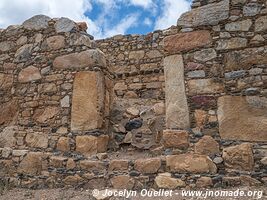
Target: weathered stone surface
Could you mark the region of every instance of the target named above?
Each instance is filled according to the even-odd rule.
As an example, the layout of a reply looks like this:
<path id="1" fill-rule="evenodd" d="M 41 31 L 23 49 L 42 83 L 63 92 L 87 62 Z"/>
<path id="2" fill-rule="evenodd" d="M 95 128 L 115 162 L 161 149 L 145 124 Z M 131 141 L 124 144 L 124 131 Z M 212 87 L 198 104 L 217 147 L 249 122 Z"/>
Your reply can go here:
<path id="1" fill-rule="evenodd" d="M 40 175 L 40 174 L 42 170 L 42 159 L 43 153 L 39 152 L 29 152 L 24 159 L 23 159 L 19 165 L 18 169 L 18 173 L 22 173 L 32 175 Z"/>
<path id="2" fill-rule="evenodd" d="M 0 111 L 1 109 L 0 116 L 0 125 L 6 124 L 4 125 L 13 124 L 17 121 L 18 112 L 19 108 L 18 107 L 18 101 L 16 99 L 12 99 L 11 101 L 1 104 L 0 105 Z"/>
<path id="3" fill-rule="evenodd" d="M 139 51 L 131 51 L 129 55 L 129 59 L 134 59 L 138 60 L 143 58 L 145 54 L 146 53 L 142 50 L 137 50 Z"/>
<path id="4" fill-rule="evenodd" d="M 262 97 L 250 96 L 245 97 L 237 96 L 223 96 L 218 99 L 218 112 L 219 129 L 220 135 L 222 139 L 238 140 L 249 141 L 263 141 L 261 142 L 267 141 L 267 98 Z"/>
<path id="5" fill-rule="evenodd" d="M 15 43 L 11 41 L 2 41 L 4 42 L 0 42 L 0 52 L 4 52 L 12 50 L 15 46 Z"/>
<path id="6" fill-rule="evenodd" d="M 57 50 L 65 46 L 65 40 L 64 36 L 58 35 L 56 36 L 52 36 L 46 39 L 47 44 L 49 48 L 53 50 Z"/>
<path id="7" fill-rule="evenodd" d="M 87 160 L 83 160 L 81 161 L 80 162 L 80 166 L 82 170 L 85 170 L 89 172 L 97 171 L 100 172 L 105 172 L 106 170 L 106 166 L 104 162 L 100 161 L 93 161 Z"/>
<path id="8" fill-rule="evenodd" d="M 11 147 L 15 146 L 16 142 L 15 134 L 17 129 L 17 127 L 15 126 L 7 126 L 9 127 L 5 127 L 1 133 L 0 131 L 0 148 L 7 147 Z"/>
<path id="9" fill-rule="evenodd" d="M 205 188 L 213 186 L 212 179 L 209 177 L 201 177 L 197 180 L 196 185 L 198 188 Z"/>
<path id="10" fill-rule="evenodd" d="M 206 155 L 212 155 L 216 154 L 220 152 L 219 145 L 211 136 L 203 136 L 195 145 L 195 153 Z"/>
<path id="11" fill-rule="evenodd" d="M 47 148 L 48 146 L 48 135 L 44 133 L 32 132 L 31 133 L 27 133 L 25 140 L 25 141 L 27 145 L 27 146 L 31 147 L 42 148 Z"/>
<path id="12" fill-rule="evenodd" d="M 185 182 L 180 179 L 174 178 L 172 178 L 170 173 L 163 173 L 159 174 L 155 179 L 155 181 L 156 185 L 160 188 L 167 189 L 176 189 L 178 187 L 182 187 L 186 186 Z"/>
<path id="13" fill-rule="evenodd" d="M 104 78 L 102 72 L 80 72 L 75 75 L 72 104 L 71 127 L 71 131 L 83 131 L 97 129 L 102 127 L 103 121 L 103 114 L 105 94 Z"/>
<path id="14" fill-rule="evenodd" d="M 216 82 L 212 79 L 211 78 L 209 79 L 201 79 L 189 80 L 188 82 L 189 94 L 193 95 L 194 94 L 206 94 L 210 93 L 210 94 L 222 92 L 224 91 L 224 88 L 222 83 Z"/>
<path id="15" fill-rule="evenodd" d="M 117 175 L 119 176 L 115 176 L 110 179 L 112 180 L 110 180 L 113 187 L 113 188 L 118 189 L 128 189 L 128 190 L 133 188 L 134 184 L 134 181 L 130 176 L 126 175 Z"/>
<path id="16" fill-rule="evenodd" d="M 49 119 L 53 118 L 58 114 L 59 110 L 59 108 L 57 107 L 47 107 L 43 109 L 37 109 L 34 114 L 33 119 L 40 123 L 46 123 Z"/>
<path id="17" fill-rule="evenodd" d="M 100 153 L 106 152 L 107 150 L 109 140 L 109 136 L 107 135 L 101 135 L 97 137 L 97 152 Z"/>
<path id="18" fill-rule="evenodd" d="M 228 18 L 229 14 L 229 0 L 225 0 L 218 3 L 214 3 L 199 7 L 183 14 L 181 16 L 178 20 L 177 25 L 179 26 L 190 27 L 194 27 L 204 25 L 217 25 L 219 22 L 224 20 Z"/>
<path id="19" fill-rule="evenodd" d="M 207 112 L 203 110 L 199 109 L 197 109 L 196 111 L 195 109 L 194 116 L 196 124 L 196 127 L 201 129 L 202 128 L 203 128 L 206 122 L 207 118 Z"/>
<path id="20" fill-rule="evenodd" d="M 31 44 L 25 44 L 16 51 L 15 56 L 14 62 L 17 63 L 28 61 L 30 58 L 32 53 L 33 45 Z"/>
<path id="21" fill-rule="evenodd" d="M 228 31 L 248 31 L 250 28 L 252 24 L 252 20 L 250 19 L 246 19 L 248 20 L 245 20 L 234 22 L 229 23 L 225 25 L 225 30 Z"/>
<path id="22" fill-rule="evenodd" d="M 205 49 L 198 51 L 194 53 L 194 59 L 197 61 L 205 62 L 213 59 L 216 58 L 217 54 L 215 50 L 211 48 L 207 49 Z"/>
<path id="23" fill-rule="evenodd" d="M 18 76 L 18 81 L 22 83 L 25 83 L 38 80 L 42 78 L 41 74 L 40 73 L 39 69 L 33 66 L 29 66 L 21 70 Z"/>
<path id="24" fill-rule="evenodd" d="M 76 151 L 82 153 L 83 155 L 90 156 L 97 153 L 97 137 L 88 135 L 84 136 L 77 136 L 76 139 Z"/>
<path id="25" fill-rule="evenodd" d="M 7 90 L 11 88 L 13 83 L 13 75 L 9 74 L 6 74 L 0 73 L 0 90 Z"/>
<path id="26" fill-rule="evenodd" d="M 111 160 L 109 166 L 109 171 L 126 171 L 128 170 L 129 162 L 128 160 Z"/>
<path id="27" fill-rule="evenodd" d="M 244 16 L 253 16 L 257 15 L 260 11 L 262 7 L 262 5 L 255 2 L 251 2 L 247 4 L 243 7 L 243 12 Z"/>
<path id="28" fill-rule="evenodd" d="M 226 80 L 230 80 L 243 77 L 246 75 L 246 71 L 244 70 L 237 70 L 239 71 L 234 71 L 226 73 L 225 74 L 225 78 Z"/>
<path id="29" fill-rule="evenodd" d="M 217 169 L 215 164 L 206 156 L 189 153 L 187 154 L 183 154 L 166 156 L 166 165 L 170 170 L 172 172 L 183 173 L 187 172 L 192 173 L 209 173 L 213 174 L 216 173 Z"/>
<path id="30" fill-rule="evenodd" d="M 168 36 L 164 38 L 164 49 L 170 53 L 176 53 L 178 52 L 190 50 L 195 48 L 200 47 L 207 45 L 211 43 L 211 37 L 210 32 L 205 30 L 201 30 L 201 31 L 188 32 L 184 33 L 179 33 L 175 35 Z"/>
<path id="31" fill-rule="evenodd" d="M 267 53 L 266 48 L 249 48 L 244 50 L 238 51 L 233 51 L 225 54 L 224 60 L 225 64 L 225 69 L 228 71 L 232 71 L 242 69 L 242 70 L 251 68 L 251 66 L 256 65 L 258 65 L 267 64 Z"/>
<path id="32" fill-rule="evenodd" d="M 159 169 L 161 166 L 161 159 L 159 158 L 148 158 L 144 159 L 138 159 L 135 161 L 134 168 L 142 173 L 147 174 L 152 173 L 156 173 Z"/>
<path id="33" fill-rule="evenodd" d="M 184 149 L 188 148 L 189 144 L 189 135 L 187 131 L 183 130 L 164 130 L 163 133 L 163 143 L 166 148 L 175 148 Z"/>
<path id="34" fill-rule="evenodd" d="M 247 39 L 239 37 L 235 37 L 235 38 L 220 40 L 217 42 L 217 46 L 216 48 L 217 50 L 232 49 L 236 49 L 244 47 L 248 46 L 247 45 Z"/>
<path id="35" fill-rule="evenodd" d="M 152 108 L 156 116 L 157 115 L 161 115 L 165 114 L 165 104 L 162 102 L 158 103 L 156 103 Z"/>
<path id="36" fill-rule="evenodd" d="M 244 144 L 228 147 L 223 149 L 223 157 L 225 166 L 229 168 L 229 169 L 238 170 L 248 171 L 252 171 L 254 166 L 254 159 L 252 149 L 252 145 L 248 143 L 242 143 Z"/>
<path id="37" fill-rule="evenodd" d="M 60 137 L 57 143 L 57 148 L 56 146 L 57 150 L 59 150 L 65 152 L 70 151 L 70 149 L 69 138 L 67 137 Z"/>
<path id="38" fill-rule="evenodd" d="M 151 58 L 156 58 L 164 56 L 157 50 L 150 50 L 152 51 L 148 51 L 146 54 L 147 57 L 153 59 Z"/>
<path id="39" fill-rule="evenodd" d="M 255 32 L 257 32 L 266 31 L 267 29 L 267 16 L 264 16 L 257 18 L 255 22 Z"/>
<path id="40" fill-rule="evenodd" d="M 61 18 L 57 20 L 54 26 L 57 33 L 68 32 L 70 32 L 73 28 L 77 27 L 76 26 L 75 22 L 74 22 L 71 20 L 67 18 L 63 17 L 61 17 Z"/>
<path id="41" fill-rule="evenodd" d="M 203 70 L 194 70 L 196 71 L 191 71 L 187 73 L 187 76 L 190 78 L 204 78 L 205 76 L 205 71 Z"/>
<path id="42" fill-rule="evenodd" d="M 68 185 L 77 186 L 77 185 L 82 183 L 83 179 L 78 175 L 76 174 L 73 176 L 68 176 L 63 180 L 64 184 Z"/>
<path id="43" fill-rule="evenodd" d="M 27 29 L 32 30 L 37 30 L 44 29 L 48 27 L 48 22 L 51 18 L 47 16 L 43 15 L 36 15 L 27 20 L 23 22 L 22 26 Z"/>
<path id="44" fill-rule="evenodd" d="M 66 96 L 62 99 L 61 98 L 61 102 L 60 100 L 61 107 L 66 108 L 70 107 L 70 98 L 68 95 Z"/>
<path id="45" fill-rule="evenodd" d="M 88 49 L 90 50 L 83 51 L 79 53 L 73 53 L 61 56 L 58 57 L 54 60 L 53 65 L 55 69 L 73 69 L 78 68 L 93 67 L 98 66 L 105 67 L 106 65 L 106 61 L 104 55 L 100 50 L 96 49 Z"/>
<path id="46" fill-rule="evenodd" d="M 184 129 L 189 128 L 190 124 L 189 119 L 189 113 L 187 101 L 185 93 L 184 70 L 183 59 L 181 55 L 175 55 L 169 56 L 164 58 L 165 85 L 166 105 L 166 127 L 171 129 L 176 128 Z"/>

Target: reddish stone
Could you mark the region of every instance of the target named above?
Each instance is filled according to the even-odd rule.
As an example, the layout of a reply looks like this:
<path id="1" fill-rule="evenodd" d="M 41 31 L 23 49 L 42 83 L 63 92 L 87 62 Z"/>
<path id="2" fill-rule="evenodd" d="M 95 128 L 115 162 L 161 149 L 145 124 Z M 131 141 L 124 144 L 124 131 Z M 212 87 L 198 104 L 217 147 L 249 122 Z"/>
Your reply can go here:
<path id="1" fill-rule="evenodd" d="M 194 106 L 194 107 L 198 108 L 203 107 L 212 107 L 216 106 L 216 101 L 214 97 L 212 96 L 195 96 L 191 97 L 192 102 Z"/>
<path id="2" fill-rule="evenodd" d="M 167 36 L 164 40 L 164 49 L 170 53 L 175 53 L 183 51 L 191 50 L 195 48 L 204 46 L 211 43 L 211 37 L 210 32 L 205 30 L 200 30 L 202 31 L 196 31 L 183 33 L 179 33 L 175 35 Z"/>
<path id="3" fill-rule="evenodd" d="M 191 62 L 189 62 L 188 64 L 187 62 L 186 69 L 191 70 L 203 69 L 204 67 L 204 65 L 199 63 Z"/>
<path id="4" fill-rule="evenodd" d="M 77 24 L 80 31 L 85 31 L 85 33 L 88 28 L 87 23 L 85 22 L 78 22 Z"/>

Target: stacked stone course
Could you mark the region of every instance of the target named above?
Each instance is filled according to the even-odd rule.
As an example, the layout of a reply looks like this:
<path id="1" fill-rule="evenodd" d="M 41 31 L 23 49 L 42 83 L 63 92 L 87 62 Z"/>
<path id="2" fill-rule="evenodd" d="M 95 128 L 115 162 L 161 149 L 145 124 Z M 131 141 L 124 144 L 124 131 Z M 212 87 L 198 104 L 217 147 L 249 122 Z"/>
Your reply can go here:
<path id="1" fill-rule="evenodd" d="M 244 185 L 254 186 L 266 184 L 267 128 L 267 1 L 230 0 L 221 1 L 193 1 L 192 10 L 182 15 L 177 21 L 177 25 L 165 30 L 156 31 L 147 35 L 120 35 L 106 39 L 94 41 L 84 31 L 84 27 L 65 18 L 53 19 L 42 16 L 34 17 L 17 27 L 12 26 L 0 32 L 0 108 L 0 138 L 1 166 L 0 175 L 23 187 L 59 187 L 68 185 L 102 189 L 106 187 L 134 189 L 148 188 L 217 187 Z M 130 123 L 134 126 L 141 125 L 138 129 L 127 130 L 126 125 Z"/>

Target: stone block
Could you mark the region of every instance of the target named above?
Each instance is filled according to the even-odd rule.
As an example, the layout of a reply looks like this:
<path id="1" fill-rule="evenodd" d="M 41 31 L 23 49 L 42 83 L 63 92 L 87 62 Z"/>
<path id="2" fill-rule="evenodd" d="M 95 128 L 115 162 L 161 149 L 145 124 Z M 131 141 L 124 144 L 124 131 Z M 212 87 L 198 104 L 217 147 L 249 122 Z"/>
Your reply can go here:
<path id="1" fill-rule="evenodd" d="M 22 173 L 32 175 L 40 175 L 42 170 L 42 161 L 43 153 L 39 152 L 29 152 L 26 156 L 21 162 L 18 167 L 18 173 Z"/>
<path id="2" fill-rule="evenodd" d="M 159 169 L 161 166 L 161 159 L 159 158 L 147 158 L 143 159 L 138 159 L 135 161 L 134 168 L 138 171 L 139 171 L 144 174 L 156 173 Z"/>
<path id="3" fill-rule="evenodd" d="M 166 127 L 170 129 L 176 129 L 174 128 L 184 129 L 189 128 L 190 124 L 189 119 L 189 113 L 186 95 L 185 94 L 184 71 L 183 59 L 181 55 L 175 55 L 169 56 L 164 58 L 165 83 L 166 106 Z"/>
<path id="4" fill-rule="evenodd" d="M 41 79 L 42 77 L 40 73 L 39 69 L 33 66 L 29 66 L 21 70 L 18 76 L 18 81 L 22 83 L 25 83 L 35 81 Z"/>
<path id="5" fill-rule="evenodd" d="M 266 142 L 267 140 L 267 98 L 263 97 L 251 96 L 244 97 L 240 96 L 223 96 L 218 99 L 218 110 L 219 132 L 222 139 L 230 140 L 234 140 Z"/>
<path id="6" fill-rule="evenodd" d="M 202 47 L 211 43 L 211 36 L 209 31 L 203 30 L 199 30 L 201 31 L 196 31 L 183 33 L 179 33 L 175 35 L 168 36 L 164 38 L 164 49 L 170 53 L 176 53 L 178 52 L 191 50 L 198 47 Z"/>
<path id="7" fill-rule="evenodd" d="M 98 129 L 102 128 L 103 122 L 105 99 L 105 86 L 104 77 L 101 72 L 78 72 L 75 77 L 73 89 L 72 105 L 71 118 L 71 131 L 86 131 L 91 130 Z"/>
<path id="8" fill-rule="evenodd" d="M 201 79 L 189 80 L 188 83 L 189 93 L 190 95 L 203 94 L 210 94 L 219 93 L 224 91 L 224 87 L 222 83 L 218 82 L 216 82 L 212 79 L 211 78 L 209 79 Z"/>
<path id="9" fill-rule="evenodd" d="M 159 174 L 155 179 L 155 181 L 156 185 L 160 188 L 167 189 L 176 189 L 178 187 L 184 187 L 186 186 L 185 182 L 180 179 L 174 178 L 172 178 L 170 173 L 163 173 Z"/>
<path id="10" fill-rule="evenodd" d="M 163 143 L 164 147 L 169 148 L 173 148 L 184 149 L 188 148 L 189 144 L 189 135 L 187 131 L 183 130 L 164 130 L 163 133 Z"/>

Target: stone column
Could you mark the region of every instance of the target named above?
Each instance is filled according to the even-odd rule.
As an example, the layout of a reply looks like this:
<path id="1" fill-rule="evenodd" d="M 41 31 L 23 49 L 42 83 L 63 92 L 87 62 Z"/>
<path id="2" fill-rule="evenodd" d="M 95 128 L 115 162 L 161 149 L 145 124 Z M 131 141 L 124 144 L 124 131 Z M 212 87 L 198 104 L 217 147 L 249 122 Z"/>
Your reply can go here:
<path id="1" fill-rule="evenodd" d="M 189 111 L 185 92 L 184 75 L 184 70 L 183 59 L 181 55 L 170 55 L 172 56 L 165 57 L 164 60 L 165 82 L 165 90 L 166 112 L 166 129 L 186 129 L 190 127 L 189 116 Z"/>

